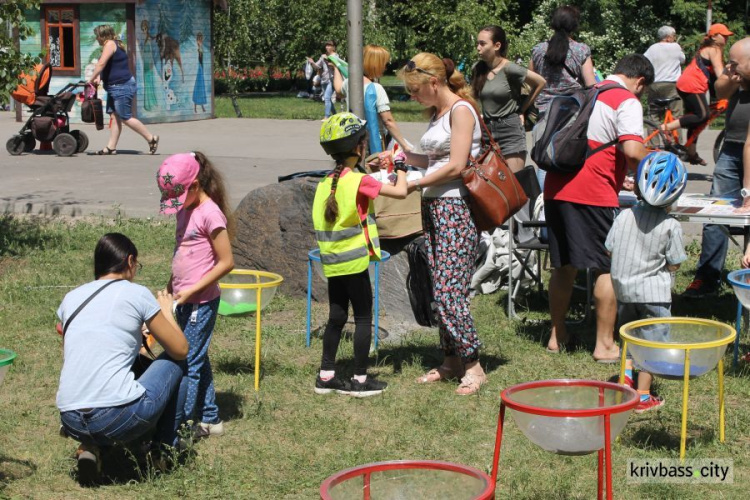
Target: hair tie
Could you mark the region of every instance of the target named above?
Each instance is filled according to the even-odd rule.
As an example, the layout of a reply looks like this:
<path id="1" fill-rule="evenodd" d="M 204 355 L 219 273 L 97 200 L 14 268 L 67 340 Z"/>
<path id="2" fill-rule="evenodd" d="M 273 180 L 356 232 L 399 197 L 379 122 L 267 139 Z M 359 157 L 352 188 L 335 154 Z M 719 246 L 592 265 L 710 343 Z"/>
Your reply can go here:
<path id="1" fill-rule="evenodd" d="M 443 58 L 442 61 L 445 67 L 446 71 L 446 79 L 449 81 L 455 70 L 455 63 L 449 58 Z"/>
<path id="2" fill-rule="evenodd" d="M 191 150 L 190 155 L 195 158 L 196 157 L 196 153 L 192 151 Z"/>

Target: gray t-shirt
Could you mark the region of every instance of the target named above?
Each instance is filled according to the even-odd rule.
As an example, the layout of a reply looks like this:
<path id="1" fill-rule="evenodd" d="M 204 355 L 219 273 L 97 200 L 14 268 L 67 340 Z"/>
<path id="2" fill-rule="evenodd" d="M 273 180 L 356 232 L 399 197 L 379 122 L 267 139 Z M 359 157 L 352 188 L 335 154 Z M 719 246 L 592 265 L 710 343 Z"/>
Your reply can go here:
<path id="1" fill-rule="evenodd" d="M 611 254 L 611 276 L 617 301 L 621 303 L 671 303 L 671 275 L 666 266 L 679 264 L 686 260 L 680 223 L 669 216 L 664 209 L 652 207 L 642 202 L 630 209 L 622 211 L 616 218 L 605 242 L 605 247 Z"/>
<path id="2" fill-rule="evenodd" d="M 487 80 L 479 96 L 481 103 L 483 116 L 488 119 L 495 119 L 504 118 L 519 111 L 520 107 L 521 93 L 521 88 L 526 78 L 528 72 L 527 68 L 522 67 L 512 62 L 508 61 L 503 68 L 499 70 L 492 80 Z"/>
<path id="3" fill-rule="evenodd" d="M 739 90 L 730 98 L 730 102 L 726 114 L 725 129 L 726 131 L 725 142 L 742 143 L 744 144 L 747 136 L 748 124 L 750 121 L 750 90 Z"/>
<path id="4" fill-rule="evenodd" d="M 679 78 L 681 74 L 681 66 L 686 60 L 685 56 L 679 44 L 671 42 L 659 42 L 650 46 L 644 54 L 651 62 L 654 68 L 655 75 L 654 82 L 668 82 L 675 83 Z"/>
<path id="5" fill-rule="evenodd" d="M 89 302 L 69 325 L 64 338 L 64 358 L 57 398 L 57 405 L 61 412 L 86 408 L 104 408 L 122 405 L 138 399 L 146 390 L 137 382 L 131 369 L 142 343 L 141 327 L 144 322 L 154 317 L 160 310 L 158 303 L 151 292 L 145 287 L 123 280 L 107 287 Z M 83 285 L 73 290 L 66 295 L 56 313 L 64 325 L 82 303 L 109 280 L 98 280 Z"/>

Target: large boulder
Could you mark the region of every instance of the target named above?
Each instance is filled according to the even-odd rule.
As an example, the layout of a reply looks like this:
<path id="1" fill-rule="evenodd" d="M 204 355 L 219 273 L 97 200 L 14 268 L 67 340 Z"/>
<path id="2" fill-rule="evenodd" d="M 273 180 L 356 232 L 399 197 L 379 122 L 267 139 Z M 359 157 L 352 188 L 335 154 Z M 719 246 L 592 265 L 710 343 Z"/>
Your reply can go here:
<path id="1" fill-rule="evenodd" d="M 278 273 L 285 278 L 280 290 L 291 296 L 304 297 L 307 292 L 307 256 L 309 251 L 317 247 L 310 214 L 318 179 L 302 178 L 262 187 L 248 193 L 236 210 L 237 232 L 233 245 L 236 268 L 257 269 Z M 409 270 L 408 260 L 404 248 L 411 238 L 396 240 L 380 240 L 383 248 L 392 254 L 390 261 L 381 265 L 380 287 L 381 337 L 406 332 L 420 327 L 415 322 L 406 287 L 406 280 Z M 318 301 L 327 302 L 327 284 L 314 271 L 312 297 Z"/>

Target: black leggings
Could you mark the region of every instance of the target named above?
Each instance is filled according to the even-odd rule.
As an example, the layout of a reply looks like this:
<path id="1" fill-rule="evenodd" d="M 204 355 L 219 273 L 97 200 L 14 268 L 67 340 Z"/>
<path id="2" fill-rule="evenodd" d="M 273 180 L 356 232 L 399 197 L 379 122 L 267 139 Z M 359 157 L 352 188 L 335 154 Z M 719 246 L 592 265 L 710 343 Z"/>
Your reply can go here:
<path id="1" fill-rule="evenodd" d="M 679 118 L 680 126 L 688 129 L 688 137 L 693 131 L 693 130 L 707 121 L 709 117 L 708 104 L 705 93 L 701 94 L 680 92 L 678 89 L 678 92 L 684 103 L 686 114 Z"/>
<path id="2" fill-rule="evenodd" d="M 354 375 L 366 375 L 372 331 L 372 303 L 373 299 L 368 269 L 358 274 L 328 278 L 329 312 L 329 320 L 324 333 L 321 370 L 335 370 L 335 360 L 343 328 L 348 318 L 349 303 L 351 303 L 354 315 L 355 324 L 354 341 Z"/>

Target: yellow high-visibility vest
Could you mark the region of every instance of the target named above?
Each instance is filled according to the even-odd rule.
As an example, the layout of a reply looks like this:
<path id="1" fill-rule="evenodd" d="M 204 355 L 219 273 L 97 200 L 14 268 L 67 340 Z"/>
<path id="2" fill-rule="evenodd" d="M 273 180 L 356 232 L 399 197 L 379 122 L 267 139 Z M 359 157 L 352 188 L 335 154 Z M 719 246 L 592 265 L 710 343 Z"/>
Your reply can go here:
<path id="1" fill-rule="evenodd" d="M 368 215 L 361 220 L 357 209 L 356 200 L 359 186 L 365 174 L 350 172 L 338 179 L 335 195 L 338 206 L 339 215 L 334 223 L 329 223 L 324 217 L 326 204 L 331 192 L 333 178 L 327 177 L 318 184 L 313 204 L 312 217 L 325 277 L 357 274 L 367 269 L 370 262 L 370 248 L 372 248 L 375 260 L 380 260 L 381 254 L 373 204 L 371 199 L 368 206 Z M 369 236 L 369 246 L 364 230 L 366 226 Z"/>

